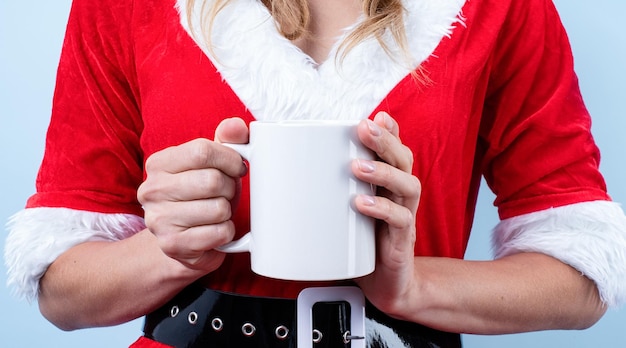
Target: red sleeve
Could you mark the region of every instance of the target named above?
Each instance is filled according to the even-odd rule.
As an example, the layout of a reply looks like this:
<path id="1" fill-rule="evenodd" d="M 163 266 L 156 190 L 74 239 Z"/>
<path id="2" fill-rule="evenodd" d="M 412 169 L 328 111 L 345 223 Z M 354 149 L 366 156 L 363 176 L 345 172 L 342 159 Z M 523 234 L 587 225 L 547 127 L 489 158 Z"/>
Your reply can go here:
<path id="1" fill-rule="evenodd" d="M 590 131 L 591 121 L 579 91 L 578 82 L 573 67 L 573 60 L 567 36 L 552 2 L 548 0 L 532 0 L 528 1 L 512 1 L 508 17 L 501 30 L 494 55 L 485 115 L 486 122 L 481 130 L 481 135 L 489 145 L 484 164 L 484 176 L 497 197 L 495 202 L 503 219 L 552 207 L 593 200 L 608 200 L 604 181 L 598 169 L 600 157 Z"/>
<path id="2" fill-rule="evenodd" d="M 72 5 L 59 65 L 51 121 L 48 131 L 44 158 L 37 179 L 37 193 L 28 200 L 27 207 L 61 207 L 106 213 L 127 213 L 142 215 L 142 210 L 136 199 L 136 190 L 142 179 L 142 155 L 139 142 L 142 127 L 135 77 L 131 37 L 132 1 L 97 1 L 75 0 Z"/>

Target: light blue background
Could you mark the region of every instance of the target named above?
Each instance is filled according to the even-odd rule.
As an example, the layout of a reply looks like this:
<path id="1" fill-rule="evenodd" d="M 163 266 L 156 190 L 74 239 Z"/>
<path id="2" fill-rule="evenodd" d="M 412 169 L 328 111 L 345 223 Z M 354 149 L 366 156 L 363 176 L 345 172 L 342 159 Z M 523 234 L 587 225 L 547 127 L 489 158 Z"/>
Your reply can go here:
<path id="1" fill-rule="evenodd" d="M 34 191 L 35 176 L 42 155 L 53 90 L 55 72 L 70 4 L 70 0 L 54 0 L 14 1 L 0 0 L 0 223 L 22 208 L 25 201 Z M 593 1 L 555 0 L 570 35 L 585 101 L 594 116 L 593 132 L 603 153 L 602 168 L 613 200 L 626 203 L 626 86 L 626 42 L 623 25 L 626 3 L 622 0 L 597 0 Z M 142 320 L 137 320 L 118 327 L 61 332 L 40 316 L 36 305 L 17 301 L 2 284 L 6 283 L 5 268 L 0 271 L 0 347 L 126 347 L 140 335 Z M 626 311 L 622 310 L 610 310 L 601 321 L 590 329 L 582 331 L 561 331 L 499 336 L 464 336 L 466 348 L 514 347 L 626 347 Z M 476 222 L 468 253 L 468 259 L 490 259 L 489 239 L 490 231 L 497 221 L 496 212 L 492 206 L 493 196 L 484 188 L 480 196 Z M 4 234 L 0 234 L 0 247 L 4 248 Z"/>

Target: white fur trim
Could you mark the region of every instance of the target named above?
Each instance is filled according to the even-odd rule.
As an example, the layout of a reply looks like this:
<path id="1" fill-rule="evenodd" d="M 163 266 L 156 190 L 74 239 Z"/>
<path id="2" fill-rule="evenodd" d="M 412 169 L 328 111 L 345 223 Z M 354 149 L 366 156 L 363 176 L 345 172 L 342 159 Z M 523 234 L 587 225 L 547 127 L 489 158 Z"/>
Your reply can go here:
<path id="1" fill-rule="evenodd" d="M 365 318 L 366 334 L 366 346 L 369 347 L 392 348 L 406 348 L 408 346 L 398 335 L 393 329 L 377 322 L 374 320 L 369 318 Z"/>
<path id="2" fill-rule="evenodd" d="M 594 201 L 569 205 L 528 214 L 503 220 L 494 230 L 493 241 L 496 258 L 520 252 L 538 252 L 552 256 L 575 268 L 596 283 L 603 303 L 615 308 L 626 301 L 626 217 L 618 203 L 605 201 Z"/>
<path id="3" fill-rule="evenodd" d="M 224 79 L 235 92 L 257 120 L 296 119 L 362 119 L 368 117 L 393 88 L 413 69 L 430 57 L 437 46 L 443 38 L 451 35 L 456 23 L 462 22 L 461 10 L 466 0 L 411 0 L 404 3 L 406 9 L 405 22 L 410 51 L 414 60 L 405 68 L 388 55 L 374 38 L 366 40 L 350 51 L 341 66 L 336 65 L 335 56 L 341 37 L 326 61 L 318 65 L 307 55 L 289 41 L 280 35 L 267 9 L 258 0 L 232 0 L 216 17 L 213 28 L 212 51 L 207 46 L 208 41 L 201 29 L 202 1 L 197 1 L 192 18 L 193 33 L 187 22 L 187 0 L 176 0 L 183 26 L 218 69 Z M 388 35 L 385 39 L 393 52 L 400 52 L 398 47 Z M 345 35 L 352 29 L 347 27 Z"/>
<path id="4" fill-rule="evenodd" d="M 22 210 L 11 217 L 7 225 L 9 232 L 5 247 L 5 261 L 8 271 L 7 285 L 13 287 L 17 296 L 32 301 L 37 298 L 39 281 L 51 263 L 64 252 L 74 246 L 87 241 L 114 241 L 126 238 L 145 228 L 144 220 L 136 215 L 126 214 L 107 214 L 75 210 L 64 208 L 32 208 Z"/>

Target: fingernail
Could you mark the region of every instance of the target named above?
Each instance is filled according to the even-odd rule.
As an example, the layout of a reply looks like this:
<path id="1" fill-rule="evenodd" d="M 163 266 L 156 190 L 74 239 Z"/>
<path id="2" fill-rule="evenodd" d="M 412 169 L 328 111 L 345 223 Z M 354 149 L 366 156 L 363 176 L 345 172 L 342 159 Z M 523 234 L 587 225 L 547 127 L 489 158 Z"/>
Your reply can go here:
<path id="1" fill-rule="evenodd" d="M 363 195 L 359 196 L 363 204 L 369 206 L 374 206 L 376 203 L 375 197 L 367 195 Z"/>
<path id="2" fill-rule="evenodd" d="M 359 168 L 362 172 L 369 173 L 370 173 L 374 172 L 376 168 L 375 167 L 374 163 L 372 161 L 359 159 L 357 161 Z"/>
<path id="3" fill-rule="evenodd" d="M 371 120 L 367 120 L 368 127 L 370 131 L 371 134 L 375 136 L 380 136 L 382 133 L 382 131 L 380 127 L 372 121 Z"/>

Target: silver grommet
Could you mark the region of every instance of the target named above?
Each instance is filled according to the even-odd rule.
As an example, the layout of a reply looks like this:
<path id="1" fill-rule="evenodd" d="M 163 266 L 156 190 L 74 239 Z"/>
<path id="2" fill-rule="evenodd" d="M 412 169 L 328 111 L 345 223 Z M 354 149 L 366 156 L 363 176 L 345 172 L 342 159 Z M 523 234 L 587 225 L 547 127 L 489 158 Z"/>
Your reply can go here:
<path id="1" fill-rule="evenodd" d="M 351 340 L 358 340 L 365 339 L 365 337 L 361 336 L 352 336 L 349 330 L 343 334 L 343 338 L 344 344 L 347 344 L 351 342 Z"/>
<path id="2" fill-rule="evenodd" d="M 314 343 L 318 343 L 322 341 L 323 335 L 319 330 L 315 329 L 313 331 L 312 339 Z"/>
<path id="3" fill-rule="evenodd" d="M 283 325 L 281 325 L 276 328 L 275 333 L 276 337 L 281 340 L 285 340 L 287 337 L 289 333 L 289 329 L 285 326 Z"/>
<path id="4" fill-rule="evenodd" d="M 177 316 L 179 314 L 180 310 L 178 306 L 173 306 L 170 311 L 170 316 L 173 318 Z"/>
<path id="5" fill-rule="evenodd" d="M 256 330 L 255 326 L 250 323 L 244 323 L 241 329 L 243 334 L 248 337 L 252 336 L 255 334 Z"/>
<path id="6" fill-rule="evenodd" d="M 211 322 L 211 327 L 217 332 L 221 331 L 223 328 L 223 321 L 219 318 L 213 318 Z"/>
<path id="7" fill-rule="evenodd" d="M 197 313 L 195 312 L 190 312 L 188 316 L 188 322 L 193 325 L 195 325 L 197 323 L 198 317 Z"/>

